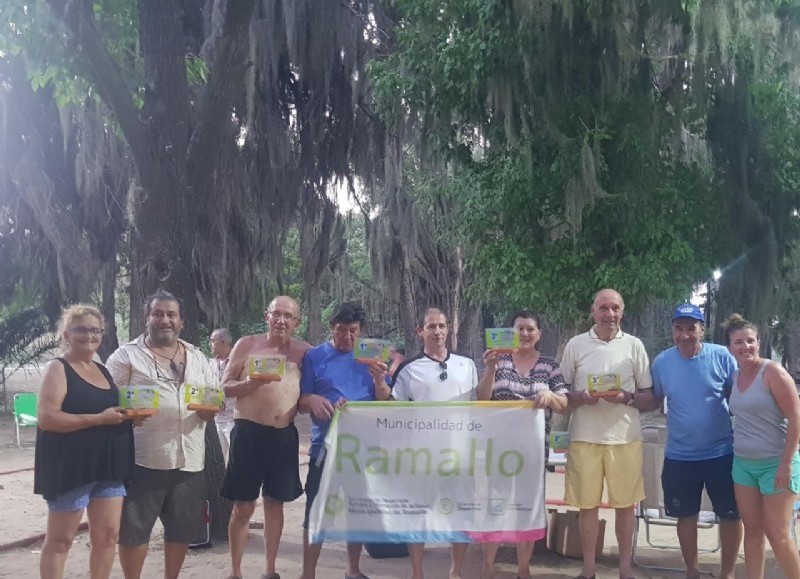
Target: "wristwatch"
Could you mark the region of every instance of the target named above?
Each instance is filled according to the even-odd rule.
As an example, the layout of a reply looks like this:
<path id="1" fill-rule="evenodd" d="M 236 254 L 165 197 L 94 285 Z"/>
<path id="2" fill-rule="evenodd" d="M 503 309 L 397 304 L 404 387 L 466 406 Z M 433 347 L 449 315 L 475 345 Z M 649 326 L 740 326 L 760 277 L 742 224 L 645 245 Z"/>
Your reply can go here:
<path id="1" fill-rule="evenodd" d="M 634 393 L 630 392 L 625 392 L 630 395 L 630 396 L 626 402 L 625 401 L 626 406 L 633 406 L 634 398 Z"/>

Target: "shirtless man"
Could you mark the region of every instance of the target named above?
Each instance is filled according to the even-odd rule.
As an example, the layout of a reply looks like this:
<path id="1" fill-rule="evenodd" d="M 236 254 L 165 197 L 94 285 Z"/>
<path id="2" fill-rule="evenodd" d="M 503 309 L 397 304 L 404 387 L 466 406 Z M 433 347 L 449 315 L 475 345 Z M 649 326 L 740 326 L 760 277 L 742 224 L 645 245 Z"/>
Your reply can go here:
<path id="1" fill-rule="evenodd" d="M 254 512 L 260 490 L 263 497 L 266 564 L 262 579 L 279 579 L 275 566 L 284 521 L 283 502 L 296 500 L 302 493 L 298 464 L 299 438 L 294 423 L 300 391 L 300 364 L 309 344 L 292 337 L 300 323 L 299 307 L 291 297 L 279 296 L 270 303 L 265 315 L 268 333 L 242 337 L 233 348 L 223 379 L 225 395 L 236 399 L 229 460 L 221 494 L 235 503 L 229 525 L 229 540 L 231 560 L 231 578 L 242 578 L 241 564 L 249 532 L 249 521 Z M 283 378 L 255 379 L 248 375 L 248 360 L 250 355 L 286 355 Z"/>

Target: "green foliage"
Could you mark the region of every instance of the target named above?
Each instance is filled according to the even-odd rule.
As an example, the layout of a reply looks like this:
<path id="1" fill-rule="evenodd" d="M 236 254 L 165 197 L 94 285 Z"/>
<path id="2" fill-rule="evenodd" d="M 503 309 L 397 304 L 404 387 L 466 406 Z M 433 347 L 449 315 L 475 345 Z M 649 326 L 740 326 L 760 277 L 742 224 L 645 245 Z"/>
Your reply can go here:
<path id="1" fill-rule="evenodd" d="M 751 88 L 753 112 L 758 119 L 761 128 L 763 150 L 770 162 L 771 185 L 780 191 L 782 195 L 789 194 L 793 197 L 792 208 L 796 208 L 800 198 L 800 98 L 795 88 L 789 86 L 783 81 L 777 80 L 772 82 L 766 81 L 755 82 Z"/>
<path id="2" fill-rule="evenodd" d="M 0 22 L 8 23 L 0 29 L 0 58 L 5 53 L 13 55 L 24 55 L 32 86 L 36 90 L 52 86 L 57 105 L 80 104 L 84 98 L 98 98 L 91 81 L 92 76 L 78 50 L 70 40 L 63 23 L 55 17 L 51 8 L 42 0 L 5 0 L 0 7 Z M 132 100 L 141 107 L 141 97 L 145 84 L 142 59 L 139 49 L 137 8 L 135 0 L 103 0 L 92 3 L 94 23 L 112 59 L 116 62 L 128 84 Z M 195 70 L 202 71 L 202 64 L 193 64 Z"/>
<path id="3" fill-rule="evenodd" d="M 191 85 L 198 86 L 207 83 L 210 73 L 207 64 L 199 57 L 193 54 L 188 54 L 186 59 L 187 76 Z"/>
<path id="4" fill-rule="evenodd" d="M 400 51 L 371 66 L 379 110 L 388 122 L 416 120 L 425 127 L 433 157 L 446 160 L 448 170 L 419 175 L 412 172 L 408 182 L 421 209 L 436 225 L 436 203 L 447 202 L 453 209 L 446 222 L 435 226 L 441 238 L 470 247 L 471 295 L 476 301 L 534 307 L 557 321 L 575 322 L 587 309 L 590 296 L 601 287 L 617 287 L 634 310 L 654 299 L 681 300 L 697 280 L 707 277 L 722 242 L 716 203 L 723 193 L 703 155 L 692 155 L 681 142 L 687 131 L 681 118 L 698 118 L 696 110 L 685 116 L 655 91 L 650 71 L 656 66 L 631 49 L 645 32 L 633 13 L 611 2 L 546 2 L 533 6 L 495 1 L 402 0 L 396 3 L 404 17 L 398 35 Z M 648 8 L 666 21 L 686 19 L 666 4 Z"/>
<path id="5" fill-rule="evenodd" d="M 409 19 L 421 25 L 404 28 L 398 33 L 401 43 L 411 52 L 423 55 L 438 55 L 436 59 L 404 59 L 407 54 L 399 53 L 394 57 L 410 65 L 404 76 L 406 86 L 400 85 L 403 94 L 410 97 L 409 103 L 412 107 L 427 104 L 435 107 L 458 101 L 464 102 L 463 97 L 468 95 L 472 110 L 468 111 L 474 115 L 483 114 L 483 106 L 480 97 L 486 92 L 486 79 L 497 73 L 496 66 L 503 66 L 503 58 L 508 56 L 515 34 L 508 34 L 510 22 L 505 18 L 501 2 L 480 0 L 455 3 L 451 2 L 409 3 Z M 436 79 L 435 87 L 426 86 L 425 79 Z"/>
<path id="6" fill-rule="evenodd" d="M 762 145 L 763 161 L 768 179 L 766 186 L 773 210 L 777 215 L 773 221 L 781 237 L 791 239 L 780 265 L 780 276 L 777 288 L 778 308 L 776 312 L 778 323 L 775 329 L 777 344 L 781 351 L 786 343 L 788 329 L 800 319 L 800 249 L 797 240 L 800 229 L 800 215 L 797 210 L 800 205 L 800 96 L 783 81 L 763 82 L 754 83 L 751 89 L 753 113 L 758 120 Z"/>
<path id="7" fill-rule="evenodd" d="M 49 321 L 39 308 L 31 307 L 17 310 L 6 310 L 0 317 L 0 362 L 4 367 L 13 364 L 17 366 L 25 365 L 55 347 L 56 343 L 48 333 L 50 329 Z"/>
<path id="8" fill-rule="evenodd" d="M 30 71 L 29 76 L 32 88 L 36 91 L 46 87 L 52 86 L 55 100 L 59 107 L 63 107 L 69 104 L 77 104 L 88 91 L 86 83 L 77 78 L 70 78 L 64 69 L 55 65 L 48 65 L 41 69 Z"/>
<path id="9" fill-rule="evenodd" d="M 504 3 L 496 0 L 466 0 L 459 2 L 407 0 L 396 2 L 405 15 L 404 24 L 396 32 L 402 50 L 389 55 L 385 60 L 369 62 L 368 71 L 375 79 L 374 93 L 378 111 L 387 120 L 397 120 L 404 117 L 408 111 L 448 111 L 458 102 L 461 123 L 456 126 L 444 126 L 443 130 L 461 136 L 468 142 L 472 139 L 470 119 L 483 117 L 486 113 L 487 80 L 502 70 L 510 70 L 519 64 L 511 47 L 517 35 L 502 8 Z"/>
<path id="10" fill-rule="evenodd" d="M 51 324 L 42 307 L 38 293 L 31 283 L 18 281 L 12 295 L 3 295 L 0 307 L 0 366 L 3 388 L 0 398 L 7 410 L 8 402 L 6 387 L 6 380 L 16 371 L 28 364 L 39 359 L 57 346 L 56 338 L 51 331 Z"/>
<path id="11" fill-rule="evenodd" d="M 32 87 L 36 90 L 46 87 L 53 87 L 55 100 L 61 106 L 78 102 L 88 94 L 89 85 L 75 71 L 79 69 L 78 58 L 60 42 L 58 32 L 62 31 L 62 25 L 54 19 L 50 8 L 42 1 L 25 2 L 21 0 L 7 0 L 0 5 L 0 22 L 4 23 L 0 28 L 0 58 L 6 55 L 24 56 Z"/>
<path id="12" fill-rule="evenodd" d="M 454 224 L 463 224 L 464 203 L 473 187 L 473 177 L 470 171 L 460 168 L 445 176 L 437 172 L 413 167 L 406 172 L 406 185 L 415 203 L 416 212 L 425 216 L 425 224 L 430 230 L 432 238 L 441 248 L 451 251 L 456 247 L 469 242 L 469 237 L 464 234 L 464 229 Z"/>
<path id="13" fill-rule="evenodd" d="M 340 304 L 335 301 L 331 301 L 326 304 L 323 308 L 321 315 L 321 326 L 323 329 L 323 335 L 327 334 L 327 329 L 330 328 L 330 321 L 336 308 Z"/>
<path id="14" fill-rule="evenodd" d="M 714 210 L 707 175 L 699 167 L 677 163 L 656 168 L 642 162 L 633 175 L 626 176 L 615 168 L 607 186 L 609 193 L 586 211 L 581 232 L 573 236 L 562 218 L 558 220 L 558 201 L 548 194 L 547 179 L 553 177 L 544 166 L 531 181 L 524 161 L 517 156 L 503 158 L 500 174 L 492 172 L 466 200 L 468 207 L 463 214 L 469 233 L 482 238 L 471 265 L 480 281 L 470 287 L 474 296 L 484 301 L 499 299 L 510 304 L 511 309 L 527 306 L 546 312 L 550 319 L 575 322 L 586 311 L 591 294 L 601 287 L 615 287 L 624 295 L 629 306 L 636 309 L 651 299 L 679 300 L 687 294 L 693 282 L 709 272 L 711 252 L 708 223 L 714 223 Z M 529 181 L 545 185 L 542 192 L 524 187 Z M 625 150 L 613 152 L 628 158 Z"/>
<path id="15" fill-rule="evenodd" d="M 355 213 L 350 213 L 346 218 L 345 240 L 347 249 L 346 256 L 346 265 L 351 283 L 366 285 L 370 285 L 373 281 L 366 240 L 366 234 L 364 221 L 362 217 Z M 323 327 L 326 327 L 327 321 L 323 311 Z"/>

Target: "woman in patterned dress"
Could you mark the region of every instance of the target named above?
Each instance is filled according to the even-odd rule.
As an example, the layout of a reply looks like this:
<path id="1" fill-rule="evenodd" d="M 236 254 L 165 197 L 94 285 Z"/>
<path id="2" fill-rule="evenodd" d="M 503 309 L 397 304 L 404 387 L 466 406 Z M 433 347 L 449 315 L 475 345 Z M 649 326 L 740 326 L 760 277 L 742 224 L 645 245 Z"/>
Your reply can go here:
<path id="1" fill-rule="evenodd" d="M 541 326 L 539 316 L 527 310 L 515 313 L 511 320 L 512 327 L 519 332 L 520 347 L 511 353 L 499 353 L 495 350 L 486 350 L 483 357 L 486 370 L 478 386 L 478 399 L 483 400 L 531 400 L 536 408 L 562 412 L 567 409 L 567 389 L 559 365 L 554 358 L 540 354 L 537 346 L 541 338 Z M 517 543 L 518 579 L 527 579 L 531 577 L 530 566 L 534 543 L 530 541 Z M 494 578 L 494 563 L 499 545 L 498 543 L 484 543 L 484 578 Z M 545 442 L 549 432 L 550 412 L 547 412 Z"/>

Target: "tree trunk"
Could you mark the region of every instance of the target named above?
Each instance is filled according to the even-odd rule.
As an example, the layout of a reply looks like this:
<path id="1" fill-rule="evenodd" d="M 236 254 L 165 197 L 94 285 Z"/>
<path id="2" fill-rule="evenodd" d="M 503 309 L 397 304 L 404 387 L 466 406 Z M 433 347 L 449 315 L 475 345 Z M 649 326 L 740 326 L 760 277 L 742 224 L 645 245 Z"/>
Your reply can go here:
<path id="1" fill-rule="evenodd" d="M 197 345 L 200 341 L 199 328 L 199 309 L 196 280 L 194 276 L 192 252 L 194 231 L 188 208 L 194 192 L 187 178 L 185 160 L 174 158 L 169 150 L 160 152 L 154 143 L 147 158 L 152 162 L 146 167 L 138 166 L 142 188 L 135 205 L 134 228 L 130 235 L 131 243 L 131 281 L 130 296 L 131 318 L 130 322 L 131 338 L 143 332 L 145 320 L 143 310 L 146 298 L 158 290 L 165 290 L 174 294 L 181 302 L 181 310 L 184 320 L 184 327 L 181 337 L 190 343 Z M 153 142 L 160 140 L 153 135 Z"/>
<path id="2" fill-rule="evenodd" d="M 404 336 L 407 357 L 412 357 L 417 355 L 421 350 L 421 346 L 417 338 L 416 328 L 417 326 L 417 304 L 415 294 L 415 286 L 409 257 L 404 248 L 402 251 L 402 263 L 398 265 L 402 268 L 400 280 L 400 319 L 402 332 Z"/>
<path id="3" fill-rule="evenodd" d="M 302 262 L 302 272 L 304 287 L 304 299 L 307 316 L 307 340 L 313 344 L 319 344 L 322 340 L 320 291 L 322 277 L 329 265 L 332 247 L 341 244 L 344 239 L 344 227 L 336 208 L 327 198 L 317 196 L 314 191 L 308 190 L 305 209 L 300 216 L 300 250 Z"/>
<path id="4" fill-rule="evenodd" d="M 794 380 L 796 384 L 800 382 L 800 320 L 792 318 L 785 322 L 785 335 L 783 349 L 782 363 Z"/>
<path id="5" fill-rule="evenodd" d="M 205 499 L 209 501 L 210 523 L 211 527 L 210 531 L 211 539 L 214 543 L 227 542 L 228 538 L 228 526 L 232 511 L 233 503 L 220 495 L 221 488 L 226 466 L 217 430 L 214 422 L 210 421 L 207 425 L 205 435 L 205 465 L 204 474 L 206 486 L 206 494 Z M 206 537 L 201 537 L 192 543 L 201 543 Z"/>
<path id="6" fill-rule="evenodd" d="M 453 286 L 451 298 L 452 300 L 451 326 L 451 348 L 455 351 L 459 351 L 459 337 L 461 321 L 461 315 L 462 293 L 464 273 L 464 264 L 461 246 L 457 245 L 454 250 L 454 256 L 456 276 L 453 282 Z"/>
<path id="7" fill-rule="evenodd" d="M 303 290 L 305 307 L 307 312 L 307 339 L 310 344 L 317 345 L 322 342 L 321 313 L 320 282 L 319 277 L 305 282 Z"/>
<path id="8" fill-rule="evenodd" d="M 466 300 L 462 300 L 462 308 L 463 312 L 461 325 L 459 330 L 458 353 L 473 359 L 481 371 L 483 365 L 482 356 L 485 346 L 483 319 L 481 308 L 472 304 Z"/>
<path id="9" fill-rule="evenodd" d="M 327 244 L 327 240 L 321 238 L 316 230 L 315 215 L 307 215 L 303 212 L 300 219 L 300 252 L 302 261 L 303 293 L 304 308 L 306 313 L 306 339 L 313 345 L 319 344 L 321 339 L 320 277 L 322 273 L 320 269 L 318 260 L 322 252 L 327 253 L 327 249 L 320 245 Z"/>
<path id="10" fill-rule="evenodd" d="M 118 347 L 117 328 L 115 320 L 116 304 L 115 296 L 116 274 L 116 260 L 114 259 L 103 264 L 101 271 L 101 280 L 102 298 L 101 311 L 105 319 L 105 325 L 106 331 L 103 338 L 98 354 L 104 362 Z"/>

